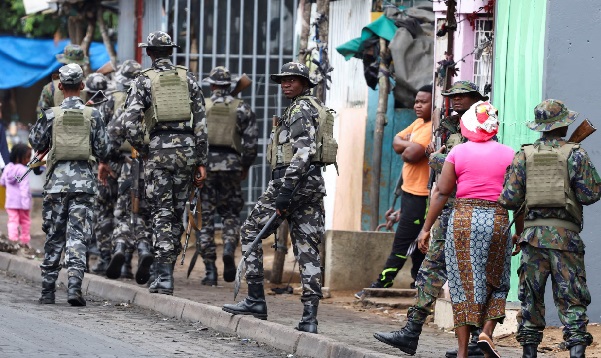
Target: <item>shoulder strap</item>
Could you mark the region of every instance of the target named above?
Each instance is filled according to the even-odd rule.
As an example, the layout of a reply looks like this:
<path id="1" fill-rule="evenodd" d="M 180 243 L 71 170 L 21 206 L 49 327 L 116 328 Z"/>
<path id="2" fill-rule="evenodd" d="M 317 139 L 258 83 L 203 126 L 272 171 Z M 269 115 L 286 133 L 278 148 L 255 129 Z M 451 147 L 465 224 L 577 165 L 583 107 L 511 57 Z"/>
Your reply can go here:
<path id="1" fill-rule="evenodd" d="M 149 68 L 144 70 L 143 70 L 139 73 L 142 75 L 148 76 L 151 81 L 152 81 L 160 74 L 154 70 L 155 69 Z"/>
<path id="2" fill-rule="evenodd" d="M 63 114 L 64 112 L 64 110 L 59 106 L 55 106 L 50 108 L 54 114 L 54 118 L 56 118 Z"/>
<path id="3" fill-rule="evenodd" d="M 84 106 L 83 112 L 84 118 L 91 122 L 92 118 L 93 109 L 95 108 L 86 106 L 85 108 Z"/>

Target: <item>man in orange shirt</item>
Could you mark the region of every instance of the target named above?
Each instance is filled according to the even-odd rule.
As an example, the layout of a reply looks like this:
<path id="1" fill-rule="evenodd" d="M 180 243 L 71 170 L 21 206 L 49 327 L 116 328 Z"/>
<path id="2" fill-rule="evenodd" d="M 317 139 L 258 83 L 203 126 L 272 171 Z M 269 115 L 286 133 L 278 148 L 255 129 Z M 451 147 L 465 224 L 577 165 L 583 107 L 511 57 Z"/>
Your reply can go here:
<path id="1" fill-rule="evenodd" d="M 431 113 L 432 109 L 432 85 L 426 85 L 419 89 L 414 104 L 414 109 L 418 118 L 409 126 L 394 137 L 393 148 L 397 154 L 401 155 L 403 162 L 402 174 L 403 180 L 401 199 L 401 214 L 395 235 L 391 252 L 377 280 L 371 284 L 370 288 L 387 288 L 392 286 L 394 279 L 403 266 L 407 259 L 408 248 L 418 235 L 424 222 L 429 191 L 427 187 L 429 178 L 429 172 L 428 159 L 424 153 L 431 141 L 432 133 Z M 414 250 L 411 255 L 413 266 L 411 274 L 414 281 L 425 255 L 418 250 Z M 364 294 L 364 290 L 355 294 L 356 298 L 361 299 Z"/>

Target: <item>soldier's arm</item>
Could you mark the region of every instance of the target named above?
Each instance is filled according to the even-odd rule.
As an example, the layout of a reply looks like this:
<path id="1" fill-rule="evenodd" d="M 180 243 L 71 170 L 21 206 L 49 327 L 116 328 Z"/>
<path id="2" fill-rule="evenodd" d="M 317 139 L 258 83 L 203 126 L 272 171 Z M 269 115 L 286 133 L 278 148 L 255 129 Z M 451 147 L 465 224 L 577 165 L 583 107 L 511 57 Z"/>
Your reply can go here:
<path id="1" fill-rule="evenodd" d="M 437 173 L 441 173 L 442 169 L 443 166 L 447 156 L 447 154 L 439 153 L 432 153 L 429 158 L 429 166 Z"/>
<path id="2" fill-rule="evenodd" d="M 256 118 L 254 113 L 248 104 L 242 103 L 238 109 L 238 116 L 239 128 L 241 135 L 242 150 L 241 163 L 244 168 L 250 167 L 255 161 L 257 154 L 258 130 L 256 123 Z"/>
<path id="3" fill-rule="evenodd" d="M 106 161 L 110 150 L 110 146 L 108 143 L 108 136 L 106 131 L 106 127 L 104 122 L 99 111 L 94 109 L 92 113 L 93 123 L 93 129 L 91 134 L 92 140 L 92 152 L 95 157 L 102 161 Z"/>
<path id="4" fill-rule="evenodd" d="M 51 137 L 51 133 L 52 123 L 54 116 L 52 110 L 47 113 L 43 111 L 39 115 L 37 121 L 31 129 L 29 135 L 29 141 L 32 148 L 37 151 L 40 152 L 50 147 Z"/>
<path id="5" fill-rule="evenodd" d="M 37 106 L 36 110 L 38 117 L 45 110 L 53 106 L 53 100 L 52 93 L 51 89 L 53 86 L 52 82 L 49 83 L 43 87 Z M 57 90 L 59 89 L 54 89 Z"/>
<path id="6" fill-rule="evenodd" d="M 316 130 L 314 124 L 314 119 L 317 115 L 317 111 L 310 106 L 307 101 L 299 101 L 290 111 L 290 129 L 289 138 L 292 145 L 293 155 L 289 166 L 286 171 L 285 175 L 284 186 L 289 189 L 293 189 L 300 178 L 308 169 L 310 165 L 311 158 L 316 152 Z"/>
<path id="7" fill-rule="evenodd" d="M 208 139 L 206 124 L 204 98 L 196 80 L 194 75 L 188 71 L 188 85 L 190 94 L 193 129 L 195 138 L 196 160 L 196 166 L 207 166 Z"/>
<path id="8" fill-rule="evenodd" d="M 118 155 L 118 151 L 121 146 L 125 140 L 125 135 L 123 123 L 123 110 L 119 107 L 108 124 L 106 129 L 108 137 L 109 145 L 109 157 L 112 157 Z"/>
<path id="9" fill-rule="evenodd" d="M 589 205 L 601 200 L 601 179 L 595 167 L 591 161 L 589 155 L 582 149 L 580 148 L 572 152 L 572 154 L 568 160 L 568 164 L 570 178 L 572 178 L 571 185 L 579 202 L 584 205 Z"/>
<path id="10" fill-rule="evenodd" d="M 139 153 L 143 156 L 148 155 L 148 146 L 144 144 L 144 132 L 141 120 L 143 111 L 150 106 L 150 80 L 147 76 L 141 75 L 135 79 L 127 93 L 124 116 L 123 120 L 125 128 L 125 134 L 126 138 Z"/>
<path id="11" fill-rule="evenodd" d="M 497 201 L 503 207 L 510 210 L 518 210 L 524 201 L 525 200 L 526 188 L 525 182 L 526 174 L 525 170 L 526 166 L 525 156 L 523 151 L 519 151 L 514 157 L 511 165 L 507 169 L 505 176 L 503 189 Z"/>

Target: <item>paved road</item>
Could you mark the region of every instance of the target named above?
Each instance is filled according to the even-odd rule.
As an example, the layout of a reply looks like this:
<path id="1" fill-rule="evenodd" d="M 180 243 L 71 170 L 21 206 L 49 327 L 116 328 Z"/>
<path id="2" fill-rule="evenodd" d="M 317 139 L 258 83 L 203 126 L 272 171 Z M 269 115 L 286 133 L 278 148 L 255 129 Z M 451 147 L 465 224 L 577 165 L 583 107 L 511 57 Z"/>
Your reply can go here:
<path id="1" fill-rule="evenodd" d="M 97 297 L 86 296 L 88 306 L 81 308 L 71 307 L 66 301 L 66 290 L 62 288 L 57 289 L 57 303 L 53 305 L 41 305 L 36 302 L 41 289 L 15 277 L 9 277 L 4 271 L 0 273 L 0 357 L 152 357 L 183 357 L 187 356 L 224 358 L 228 357 L 262 357 L 266 358 L 287 357 L 285 353 L 255 342 L 220 333 L 202 326 L 198 323 L 189 323 L 165 317 L 152 311 L 140 309 L 121 302 L 110 302 Z"/>

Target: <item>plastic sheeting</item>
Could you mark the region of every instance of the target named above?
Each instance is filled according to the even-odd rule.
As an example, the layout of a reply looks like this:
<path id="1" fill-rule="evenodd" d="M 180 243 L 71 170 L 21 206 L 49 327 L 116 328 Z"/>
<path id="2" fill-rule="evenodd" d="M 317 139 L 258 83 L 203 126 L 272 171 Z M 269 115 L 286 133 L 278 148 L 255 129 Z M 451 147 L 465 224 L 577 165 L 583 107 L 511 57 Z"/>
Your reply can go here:
<path id="1" fill-rule="evenodd" d="M 0 67 L 2 75 L 0 77 L 0 89 L 7 89 L 17 87 L 28 87 L 45 78 L 59 68 L 62 64 L 57 61 L 55 55 L 63 52 L 64 47 L 69 44 L 69 40 L 63 40 L 55 44 L 54 40 L 50 39 L 33 39 L 8 36 L 0 36 Z M 109 55 L 102 43 L 92 43 L 90 47 L 90 58 L 92 71 L 98 68 L 109 61 Z"/>

